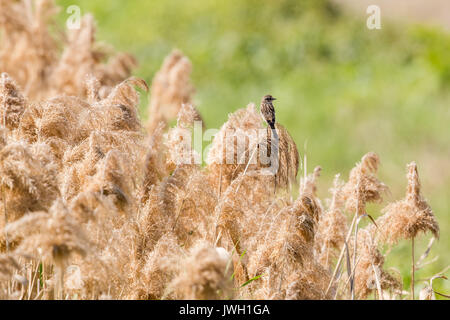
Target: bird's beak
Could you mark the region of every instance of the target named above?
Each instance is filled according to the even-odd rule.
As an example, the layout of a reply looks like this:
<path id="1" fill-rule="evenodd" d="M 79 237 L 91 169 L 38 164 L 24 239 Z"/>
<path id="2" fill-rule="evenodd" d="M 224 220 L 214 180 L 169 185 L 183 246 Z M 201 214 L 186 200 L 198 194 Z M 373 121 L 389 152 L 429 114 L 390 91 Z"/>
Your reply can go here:
<path id="1" fill-rule="evenodd" d="M 278 100 L 276 98 L 272 98 L 272 100 Z"/>

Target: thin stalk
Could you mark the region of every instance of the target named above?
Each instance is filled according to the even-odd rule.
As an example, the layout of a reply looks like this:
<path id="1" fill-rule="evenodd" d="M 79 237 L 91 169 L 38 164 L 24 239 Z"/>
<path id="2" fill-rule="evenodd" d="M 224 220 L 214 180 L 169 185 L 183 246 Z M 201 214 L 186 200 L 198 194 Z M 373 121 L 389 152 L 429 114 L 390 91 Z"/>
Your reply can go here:
<path id="1" fill-rule="evenodd" d="M 219 179 L 218 194 L 218 199 L 220 199 L 222 191 L 222 165 L 220 165 L 220 174 Z"/>
<path id="2" fill-rule="evenodd" d="M 380 281 L 378 273 L 375 267 L 372 262 L 372 268 L 374 272 L 375 279 L 376 281 L 377 291 L 375 291 L 375 298 L 376 300 L 376 296 L 378 290 L 379 300 L 384 300 Z"/>
<path id="3" fill-rule="evenodd" d="M 244 176 L 245 175 L 252 160 L 257 150 L 257 146 L 255 146 L 255 147 L 248 162 L 247 163 L 244 171 L 242 175 Z M 236 193 L 238 192 L 242 181 L 243 180 L 239 181 L 239 184 L 235 192 Z"/>
<path id="4" fill-rule="evenodd" d="M 6 228 L 7 223 L 8 219 L 7 213 L 5 193 L 4 190 L 4 185 L 2 185 L 1 190 L 4 210 L 5 228 L 5 237 L 6 251 L 8 254 L 9 248 L 9 243 Z M 2 118 L 3 122 L 2 124 L 5 129 L 4 131 L 3 129 L 3 138 L 6 142 L 6 114 L 7 108 L 6 101 L 7 101 L 5 96 L 4 103 Z"/>
<path id="5" fill-rule="evenodd" d="M 34 266 L 35 262 L 33 261 L 30 266 L 30 278 L 29 287 L 28 300 L 31 300 L 32 293 L 34 286 L 35 281 L 38 274 L 38 268 L 39 264 L 38 263 L 35 270 Z"/>
<path id="6" fill-rule="evenodd" d="M 355 234 L 355 238 L 353 242 L 353 265 L 355 265 L 356 259 L 356 254 L 358 243 L 358 226 L 359 218 L 357 223 L 356 221 Z M 352 293 L 351 291 L 352 296 L 352 300 L 355 300 L 355 289 L 354 291 L 352 286 Z M 355 281 L 356 269 L 355 267 L 355 271 L 352 276 L 352 280 L 353 284 Z"/>
<path id="7" fill-rule="evenodd" d="M 330 280 L 329 284 L 325 293 L 325 297 L 327 295 L 333 283 L 339 267 L 343 259 L 345 251 L 345 246 L 344 244 L 341 250 L 339 258 L 334 270 L 333 274 Z M 357 218 L 357 211 L 354 216 L 350 227 L 346 237 L 346 241 L 344 242 L 348 242 L 350 238 L 351 234 Z"/>
<path id="8" fill-rule="evenodd" d="M 8 222 L 8 218 L 6 204 L 7 203 L 6 201 L 4 189 L 4 188 L 3 184 L 1 188 L 3 202 L 5 227 L 4 226 L 5 241 L 6 249 L 6 253 L 10 252 L 9 251 L 9 244 L 8 235 L 7 231 L 6 226 Z"/>
<path id="9" fill-rule="evenodd" d="M 353 277 L 351 276 L 355 271 L 357 266 L 359 263 L 361 259 L 361 257 L 358 257 L 358 260 L 357 260 L 355 265 L 353 266 L 352 267 L 351 275 L 349 276 L 345 282 L 343 286 L 344 288 L 349 284 L 350 280 Z M 337 289 L 334 297 L 335 300 L 338 294 L 338 290 Z"/>
<path id="10" fill-rule="evenodd" d="M 414 300 L 415 298 L 414 286 L 415 278 L 415 268 L 414 245 L 414 238 L 413 236 L 411 240 L 412 248 L 412 256 L 411 273 L 411 299 Z"/>
<path id="11" fill-rule="evenodd" d="M 358 227 L 358 223 L 356 223 L 354 239 L 354 248 L 353 259 L 353 263 L 354 265 L 356 261 L 357 243 L 357 237 Z M 355 298 L 355 291 L 352 285 L 351 288 L 351 300 L 354 300 Z M 354 283 L 356 271 L 356 267 L 355 270 L 352 276 L 351 282 Z M 359 218 L 358 221 L 359 223 Z"/>
<path id="12" fill-rule="evenodd" d="M 356 227 L 355 225 L 354 241 L 354 245 L 353 260 L 353 264 L 354 266 L 356 262 L 357 250 L 357 239 L 359 227 L 359 224 L 363 216 L 361 216 L 357 218 Z M 352 281 L 354 282 L 356 274 L 356 267 L 355 270 L 352 276 Z M 351 293 L 352 300 L 354 300 L 355 296 L 355 293 L 353 289 Z"/>
<path id="13" fill-rule="evenodd" d="M 272 133 L 273 139 L 271 139 L 271 157 L 272 159 L 272 155 L 274 161 L 271 160 L 271 166 L 273 166 L 275 161 L 275 163 L 274 178 L 274 194 L 276 194 L 277 186 L 277 180 L 279 168 L 279 137 L 277 132 L 276 129 L 272 129 Z"/>
<path id="14" fill-rule="evenodd" d="M 32 295 L 32 284 L 33 276 L 32 272 L 33 266 L 33 262 L 30 262 L 28 266 L 28 271 L 27 269 L 28 277 L 28 293 L 27 291 L 28 296 L 28 300 L 30 300 Z"/>
<path id="15" fill-rule="evenodd" d="M 219 233 L 215 241 L 215 245 L 213 246 L 217 247 L 217 246 L 222 234 L 222 228 L 221 230 L 220 228 Z"/>
<path id="16" fill-rule="evenodd" d="M 356 209 L 356 213 L 354 214 L 358 215 L 360 211 L 360 202 L 359 204 L 361 189 L 360 185 L 361 183 L 361 177 L 362 173 L 360 168 L 360 172 L 358 176 L 357 184 L 356 189 L 357 187 L 357 196 Z M 357 247 L 357 239 L 358 227 L 361 217 L 358 217 L 356 222 L 354 238 L 354 250 L 353 259 L 353 263 L 354 265 L 356 261 Z M 351 297 L 353 301 L 355 297 L 355 295 L 354 291 L 352 286 Z M 352 282 L 354 283 L 355 276 L 356 272 L 356 267 L 352 277 Z"/>
<path id="17" fill-rule="evenodd" d="M 55 287 L 55 296 L 56 300 L 61 300 L 63 299 L 64 291 L 64 268 L 62 263 L 55 263 L 56 274 Z"/>

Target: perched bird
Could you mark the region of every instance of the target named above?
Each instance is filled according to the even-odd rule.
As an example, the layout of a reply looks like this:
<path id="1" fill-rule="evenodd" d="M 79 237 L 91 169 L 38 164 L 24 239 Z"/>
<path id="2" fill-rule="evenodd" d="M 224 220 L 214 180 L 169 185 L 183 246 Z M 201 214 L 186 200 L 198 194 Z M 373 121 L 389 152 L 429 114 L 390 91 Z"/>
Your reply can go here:
<path id="1" fill-rule="evenodd" d="M 267 141 L 269 145 L 267 147 L 271 151 L 267 153 L 270 154 L 270 166 L 268 167 L 269 171 L 273 174 L 274 178 L 274 194 L 277 188 L 277 183 L 279 168 L 279 137 L 277 131 L 275 127 L 275 110 L 272 101 L 277 100 L 270 95 L 265 95 L 262 99 L 260 108 L 261 114 L 264 119 L 268 123 L 271 133 L 269 137 L 268 135 Z"/>
<path id="2" fill-rule="evenodd" d="M 273 131 L 275 128 L 275 110 L 272 101 L 276 100 L 276 98 L 275 98 L 270 95 L 265 95 L 262 99 L 260 109 L 261 113 L 263 117 Z"/>

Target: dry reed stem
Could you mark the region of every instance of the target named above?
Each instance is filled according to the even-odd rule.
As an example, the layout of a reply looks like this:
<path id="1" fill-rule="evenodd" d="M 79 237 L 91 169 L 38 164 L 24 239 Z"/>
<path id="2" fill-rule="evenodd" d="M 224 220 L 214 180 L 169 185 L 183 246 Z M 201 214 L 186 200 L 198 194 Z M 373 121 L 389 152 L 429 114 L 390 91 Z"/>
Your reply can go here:
<path id="1" fill-rule="evenodd" d="M 412 259 L 411 264 L 411 299 L 414 300 L 415 300 L 415 261 L 414 238 L 415 237 L 411 238 L 411 255 Z"/>
<path id="2" fill-rule="evenodd" d="M 334 281 L 334 279 L 336 275 L 341 263 L 344 256 L 345 250 L 345 246 L 343 246 L 334 270 L 327 288 L 325 292 L 325 295 L 329 293 L 328 292 L 330 289 Z M 349 241 L 351 236 L 351 232 L 352 232 L 354 226 L 357 219 L 357 213 L 355 213 L 351 224 L 348 231 L 345 241 L 345 243 Z"/>

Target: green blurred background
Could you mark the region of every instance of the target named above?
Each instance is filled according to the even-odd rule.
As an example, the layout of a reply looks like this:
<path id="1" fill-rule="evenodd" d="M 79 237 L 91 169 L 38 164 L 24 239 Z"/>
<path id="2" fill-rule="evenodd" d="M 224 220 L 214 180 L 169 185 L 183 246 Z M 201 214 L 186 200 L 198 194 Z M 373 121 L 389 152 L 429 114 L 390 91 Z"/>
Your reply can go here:
<path id="1" fill-rule="evenodd" d="M 195 102 L 209 128 L 220 128 L 229 113 L 246 106 L 250 102 L 258 103 L 263 95 L 269 93 L 276 97 L 277 119 L 292 133 L 302 156 L 306 149 L 309 171 L 316 165 L 322 165 L 323 175 L 319 185 L 320 196 L 325 197 L 336 173 L 347 179 L 349 170 L 368 151 L 376 151 L 382 160 L 379 175 L 391 188 L 392 194 L 386 201 L 392 201 L 403 197 L 406 185 L 405 168 L 408 162 L 415 160 L 418 164 L 424 194 L 434 210 L 441 228 L 441 238 L 433 247 L 429 259 L 439 256 L 437 261 L 417 272 L 416 279 L 427 278 L 450 265 L 450 107 L 450 34 L 439 28 L 389 20 L 382 17 L 382 30 L 369 30 L 366 26 L 367 15 L 365 11 L 350 13 L 326 0 L 280 0 L 276 1 L 244 0 L 213 1 L 207 0 L 122 1 L 118 0 L 57 0 L 62 7 L 59 17 L 62 26 L 67 16 L 64 9 L 73 4 L 79 5 L 83 13 L 92 12 L 97 20 L 98 38 L 119 50 L 135 54 L 141 66 L 134 73 L 150 82 L 166 55 L 174 48 L 182 50 L 193 62 L 192 80 L 196 88 Z M 410 242 L 404 242 L 390 252 L 386 266 L 397 268 L 403 276 L 405 289 L 408 290 L 410 278 Z M 429 239 L 429 235 L 419 238 L 416 253 L 418 258 L 424 251 Z M 450 281 L 436 280 L 435 289 L 450 293 Z M 147 118 L 147 97 L 143 95 L 142 117 Z M 381 206 L 371 206 L 368 212 L 377 217 Z M 419 281 L 416 292 L 425 284 Z"/>

